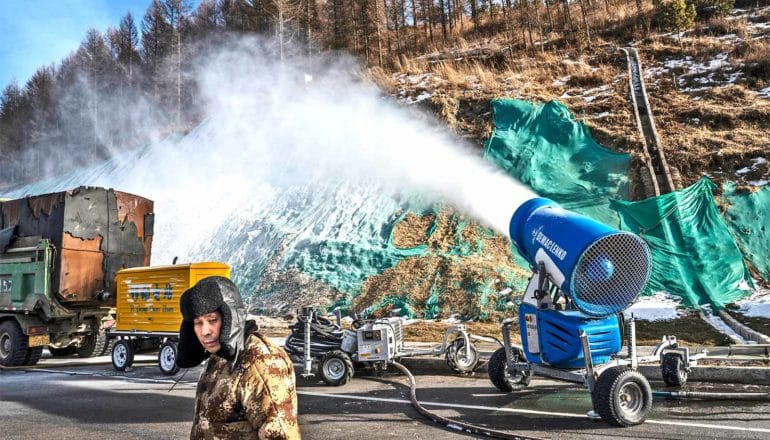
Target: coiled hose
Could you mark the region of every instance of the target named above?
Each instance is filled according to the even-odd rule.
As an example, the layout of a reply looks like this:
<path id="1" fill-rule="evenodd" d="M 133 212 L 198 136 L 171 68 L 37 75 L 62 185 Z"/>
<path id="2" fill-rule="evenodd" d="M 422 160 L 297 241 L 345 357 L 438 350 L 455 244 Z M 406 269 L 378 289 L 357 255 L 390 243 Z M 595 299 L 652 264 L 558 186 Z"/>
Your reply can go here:
<path id="1" fill-rule="evenodd" d="M 404 366 L 397 362 L 393 362 L 393 365 L 408 377 L 410 384 L 410 400 L 414 408 L 421 414 L 436 423 L 446 426 L 446 427 L 475 435 L 508 440 L 542 440 L 539 438 L 520 435 L 490 429 L 446 418 L 433 413 L 424 408 L 418 401 L 416 395 L 416 383 L 414 378 L 410 371 Z"/>
<path id="2" fill-rule="evenodd" d="M 330 351 L 337 350 L 341 348 L 343 333 L 342 329 L 333 322 L 326 318 L 313 314 L 310 324 L 310 340 L 311 338 L 310 353 L 310 357 L 319 357 Z M 306 317 L 300 316 L 297 322 L 289 326 L 292 331 L 290 335 L 286 338 L 285 347 L 286 351 L 291 355 L 300 356 L 304 356 L 305 334 L 308 325 Z"/>

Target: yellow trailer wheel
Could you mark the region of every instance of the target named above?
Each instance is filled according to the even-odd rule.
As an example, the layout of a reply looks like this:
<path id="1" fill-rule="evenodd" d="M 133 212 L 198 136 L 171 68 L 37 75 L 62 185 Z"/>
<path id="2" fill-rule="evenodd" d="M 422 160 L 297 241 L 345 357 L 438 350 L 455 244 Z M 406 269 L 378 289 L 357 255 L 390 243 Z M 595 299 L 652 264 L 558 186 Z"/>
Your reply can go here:
<path id="1" fill-rule="evenodd" d="M 175 375 L 180 369 L 176 361 L 177 355 L 177 346 L 176 342 L 170 340 L 163 343 L 158 354 L 158 363 L 161 372 L 166 375 Z"/>

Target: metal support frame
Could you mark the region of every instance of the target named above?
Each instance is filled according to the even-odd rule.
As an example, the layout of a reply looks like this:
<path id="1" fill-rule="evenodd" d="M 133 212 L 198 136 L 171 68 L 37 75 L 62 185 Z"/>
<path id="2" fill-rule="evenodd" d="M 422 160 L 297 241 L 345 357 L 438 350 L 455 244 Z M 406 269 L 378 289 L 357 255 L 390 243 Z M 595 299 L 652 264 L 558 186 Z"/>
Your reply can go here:
<path id="1" fill-rule="evenodd" d="M 302 374 L 303 377 L 309 377 L 314 376 L 312 369 L 311 344 L 311 326 L 313 318 L 315 314 L 315 308 L 312 306 L 303 307 L 303 315 L 305 318 L 305 326 L 303 360 L 304 370 Z"/>
<path id="2" fill-rule="evenodd" d="M 470 357 L 471 353 L 470 345 L 475 341 L 495 342 L 501 343 L 494 338 L 477 335 L 469 333 L 465 324 L 455 324 L 445 331 L 442 343 L 429 349 L 417 350 L 411 350 L 401 349 L 395 353 L 394 358 L 418 356 L 428 355 L 439 356 L 446 353 L 449 345 L 449 337 L 454 334 L 459 334 L 463 339 L 465 343 L 464 349 L 466 357 Z"/>

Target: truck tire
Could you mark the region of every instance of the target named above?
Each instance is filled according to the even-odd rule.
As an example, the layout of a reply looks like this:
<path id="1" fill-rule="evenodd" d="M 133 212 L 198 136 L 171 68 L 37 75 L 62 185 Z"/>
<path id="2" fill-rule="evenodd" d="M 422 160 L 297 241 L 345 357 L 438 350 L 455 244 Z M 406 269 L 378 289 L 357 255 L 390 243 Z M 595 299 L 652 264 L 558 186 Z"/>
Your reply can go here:
<path id="1" fill-rule="evenodd" d="M 122 339 L 115 342 L 111 355 L 113 367 L 118 371 L 124 371 L 132 366 L 134 358 L 134 350 L 132 342 L 130 340 Z"/>
<path id="2" fill-rule="evenodd" d="M 26 366 L 31 366 L 36 364 L 40 359 L 42 355 L 43 347 L 39 346 L 40 347 L 29 347 L 23 365 Z"/>
<path id="3" fill-rule="evenodd" d="M 7 366 L 20 366 L 24 364 L 28 351 L 28 340 L 15 320 L 6 320 L 0 324 L 0 365 Z"/>
<path id="4" fill-rule="evenodd" d="M 101 351 L 101 352 L 95 350 L 94 356 L 107 356 L 111 354 L 113 346 L 114 346 L 115 339 L 114 337 L 110 338 L 107 337 L 106 332 L 105 335 L 105 342 Z M 97 341 L 97 349 L 98 347 L 99 343 Z"/>
<path id="5" fill-rule="evenodd" d="M 103 350 L 106 343 L 106 334 L 95 329 L 85 338 L 85 339 L 81 346 L 76 348 L 76 352 L 79 357 L 84 358 L 95 356 L 99 356 Z"/>
<path id="6" fill-rule="evenodd" d="M 91 356 L 101 356 L 106 354 L 106 350 L 109 344 L 107 336 L 105 332 L 100 330 L 97 334 L 95 346 Z"/>
<path id="7" fill-rule="evenodd" d="M 158 363 L 160 370 L 164 375 L 168 375 L 170 376 L 176 374 L 180 368 L 176 361 L 177 355 L 177 344 L 172 341 L 166 341 L 161 347 L 158 353 Z"/>

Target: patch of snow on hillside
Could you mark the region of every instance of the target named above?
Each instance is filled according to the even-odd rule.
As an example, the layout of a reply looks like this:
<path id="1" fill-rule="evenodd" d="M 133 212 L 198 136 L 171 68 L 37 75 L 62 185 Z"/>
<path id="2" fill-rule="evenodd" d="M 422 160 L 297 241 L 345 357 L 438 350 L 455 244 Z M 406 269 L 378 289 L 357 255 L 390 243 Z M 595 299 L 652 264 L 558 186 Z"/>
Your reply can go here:
<path id="1" fill-rule="evenodd" d="M 747 298 L 736 302 L 741 313 L 749 317 L 755 317 L 770 318 L 770 290 L 766 289 L 758 289 L 754 294 Z"/>
<path id="2" fill-rule="evenodd" d="M 677 75 L 677 80 L 681 92 L 693 93 L 707 90 L 713 87 L 722 86 L 734 83 L 743 76 L 743 72 L 735 71 L 735 67 L 730 64 L 727 53 L 719 53 L 714 58 L 703 62 L 695 62 L 691 56 L 687 56 L 683 59 L 673 59 L 665 61 L 661 67 L 656 66 L 645 69 L 645 78 L 649 79 L 669 75 L 671 71 L 682 72 Z M 700 87 L 686 87 L 687 84 L 695 82 Z"/>
<path id="3" fill-rule="evenodd" d="M 751 342 L 746 340 L 736 332 L 719 317 L 713 313 L 712 308 L 708 305 L 703 305 L 702 308 L 703 314 L 706 318 L 709 324 L 722 334 L 726 335 L 735 341 L 741 343 L 749 343 Z"/>
<path id="4" fill-rule="evenodd" d="M 743 177 L 749 173 L 757 170 L 759 166 L 768 164 L 768 159 L 762 157 L 753 158 L 753 162 L 751 166 L 742 168 L 735 172 L 736 176 Z M 760 187 L 767 185 L 769 182 L 765 179 L 761 179 L 757 180 L 747 181 L 745 182 L 749 185 Z"/>
<path id="5" fill-rule="evenodd" d="M 426 99 L 431 98 L 432 94 L 426 91 L 422 91 L 417 97 L 407 97 L 404 101 L 408 104 L 413 104 L 418 103 Z"/>
<path id="6" fill-rule="evenodd" d="M 658 292 L 651 296 L 639 297 L 632 306 L 624 311 L 624 315 L 629 318 L 633 315 L 636 319 L 648 321 L 660 321 L 677 319 L 679 317 L 680 303 L 678 299 L 669 293 L 663 292 Z"/>
<path id="7" fill-rule="evenodd" d="M 751 166 L 742 168 L 736 171 L 736 175 L 739 177 L 743 177 L 744 175 L 756 170 L 759 166 L 768 164 L 768 159 L 761 157 L 753 158 L 753 162 Z M 752 181 L 748 181 L 747 184 L 755 186 L 764 186 L 768 184 L 768 180 L 762 179 Z"/>
<path id="8" fill-rule="evenodd" d="M 591 102 L 596 99 L 602 97 L 611 96 L 610 88 L 607 84 L 602 86 L 590 89 L 584 91 L 582 95 L 586 102 Z"/>

